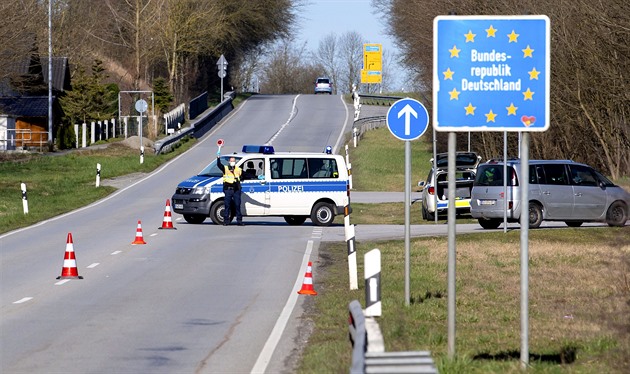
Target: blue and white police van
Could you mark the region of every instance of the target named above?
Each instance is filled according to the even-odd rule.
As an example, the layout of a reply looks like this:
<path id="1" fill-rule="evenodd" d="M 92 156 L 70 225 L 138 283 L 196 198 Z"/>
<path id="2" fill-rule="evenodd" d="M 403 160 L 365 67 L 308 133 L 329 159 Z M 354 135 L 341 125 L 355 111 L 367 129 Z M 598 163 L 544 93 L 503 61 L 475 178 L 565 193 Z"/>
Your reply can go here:
<path id="1" fill-rule="evenodd" d="M 222 164 L 227 165 L 230 157 L 234 157 L 238 166 L 243 170 L 241 186 L 242 191 L 241 210 L 243 217 L 282 216 L 289 225 L 302 225 L 309 217 L 316 226 L 329 226 L 337 214 L 344 214 L 345 207 L 349 205 L 348 171 L 344 158 L 338 155 L 331 154 L 329 146 L 323 153 L 275 152 L 272 146 L 247 145 L 242 147 L 242 152 L 220 156 Z M 198 174 L 180 182 L 172 199 L 173 212 L 183 215 L 187 223 L 200 224 L 209 216 L 214 224 L 223 224 L 224 199 L 222 173 L 216 164 L 216 158 Z"/>

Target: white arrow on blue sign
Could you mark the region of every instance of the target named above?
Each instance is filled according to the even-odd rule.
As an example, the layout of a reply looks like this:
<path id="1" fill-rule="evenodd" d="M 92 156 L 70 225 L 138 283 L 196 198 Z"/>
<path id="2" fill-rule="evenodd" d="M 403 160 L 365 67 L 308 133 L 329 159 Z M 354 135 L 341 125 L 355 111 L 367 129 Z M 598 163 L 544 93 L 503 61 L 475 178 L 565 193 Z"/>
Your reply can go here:
<path id="1" fill-rule="evenodd" d="M 427 129 L 429 121 L 428 111 L 424 105 L 415 99 L 406 98 L 396 101 L 389 109 L 386 117 L 387 125 L 390 131 L 396 138 L 407 141 L 418 139 Z"/>

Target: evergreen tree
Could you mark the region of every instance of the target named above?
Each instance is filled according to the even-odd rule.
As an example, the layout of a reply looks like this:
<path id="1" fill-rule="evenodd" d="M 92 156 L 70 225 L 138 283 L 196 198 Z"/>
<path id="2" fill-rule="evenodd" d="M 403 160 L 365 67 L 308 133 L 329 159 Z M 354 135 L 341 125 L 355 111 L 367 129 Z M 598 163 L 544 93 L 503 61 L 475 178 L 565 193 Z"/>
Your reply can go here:
<path id="1" fill-rule="evenodd" d="M 153 82 L 153 91 L 155 98 L 155 105 L 158 110 L 162 113 L 167 113 L 174 98 L 168 87 L 167 80 L 162 77 L 157 77 Z"/>

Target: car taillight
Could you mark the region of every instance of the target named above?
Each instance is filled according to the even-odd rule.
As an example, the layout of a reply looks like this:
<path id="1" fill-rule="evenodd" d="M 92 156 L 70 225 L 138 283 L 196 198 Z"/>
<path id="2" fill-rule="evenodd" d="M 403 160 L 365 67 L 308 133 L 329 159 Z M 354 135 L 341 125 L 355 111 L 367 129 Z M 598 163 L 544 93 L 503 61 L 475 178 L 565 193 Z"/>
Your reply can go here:
<path id="1" fill-rule="evenodd" d="M 428 188 L 428 192 L 430 195 L 434 195 L 435 193 L 435 188 L 432 186 Z"/>

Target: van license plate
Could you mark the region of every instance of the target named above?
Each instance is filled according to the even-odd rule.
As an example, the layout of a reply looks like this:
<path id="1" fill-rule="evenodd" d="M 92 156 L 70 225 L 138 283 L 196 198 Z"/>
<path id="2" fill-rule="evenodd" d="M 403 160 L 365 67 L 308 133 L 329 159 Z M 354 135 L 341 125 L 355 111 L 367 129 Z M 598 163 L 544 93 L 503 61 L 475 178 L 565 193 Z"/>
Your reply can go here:
<path id="1" fill-rule="evenodd" d="M 479 200 L 479 205 L 495 205 L 496 201 L 494 200 Z"/>
<path id="2" fill-rule="evenodd" d="M 175 204 L 175 209 L 183 209 L 183 204 Z"/>

